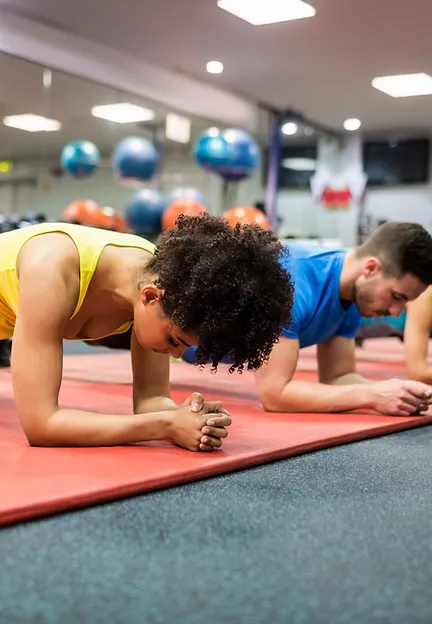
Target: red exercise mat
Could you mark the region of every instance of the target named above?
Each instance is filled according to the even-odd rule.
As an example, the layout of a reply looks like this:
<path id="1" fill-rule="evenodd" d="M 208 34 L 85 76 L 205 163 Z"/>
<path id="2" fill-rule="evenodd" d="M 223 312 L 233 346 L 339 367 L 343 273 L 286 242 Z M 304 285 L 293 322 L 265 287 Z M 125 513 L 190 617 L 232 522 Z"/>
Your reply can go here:
<path id="1" fill-rule="evenodd" d="M 18 423 L 13 404 L 12 390 L 9 377 L 2 373 L 0 379 L 0 525 L 8 524 L 180 484 L 347 442 L 363 439 L 431 423 L 432 418 L 396 418 L 356 413 L 347 415 L 287 414 L 265 414 L 251 398 L 248 404 L 234 397 L 223 397 L 216 391 L 207 398 L 219 397 L 232 415 L 233 424 L 223 450 L 207 454 L 187 451 L 163 442 L 124 447 L 96 448 L 33 448 L 29 447 Z M 130 387 L 123 385 L 94 385 L 65 380 L 62 387 L 61 404 L 100 412 L 129 413 L 131 408 Z M 189 392 L 175 390 L 173 394 L 174 401 L 182 402 Z"/>

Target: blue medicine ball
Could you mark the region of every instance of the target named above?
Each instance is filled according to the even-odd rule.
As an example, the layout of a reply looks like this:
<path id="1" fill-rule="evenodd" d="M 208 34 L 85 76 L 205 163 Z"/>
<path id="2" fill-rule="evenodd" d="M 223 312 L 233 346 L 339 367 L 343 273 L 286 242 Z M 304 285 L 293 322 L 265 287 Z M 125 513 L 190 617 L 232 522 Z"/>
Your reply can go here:
<path id="1" fill-rule="evenodd" d="M 194 156 L 199 165 L 208 170 L 218 174 L 227 181 L 237 181 L 251 176 L 260 164 L 260 149 L 251 135 L 240 129 L 229 128 L 224 130 L 211 129 L 201 134 L 194 147 Z"/>
<path id="2" fill-rule="evenodd" d="M 157 170 L 160 160 L 158 152 L 152 142 L 147 139 L 141 137 L 131 136 L 120 141 L 114 150 L 112 158 L 114 167 L 120 178 L 142 181 L 148 181 L 153 177 Z"/>
<path id="3" fill-rule="evenodd" d="M 60 160 L 62 168 L 72 176 L 78 178 L 84 178 L 89 176 L 96 170 L 100 163 L 100 154 L 98 149 L 94 143 L 86 140 L 76 140 L 66 145 L 62 150 Z"/>
<path id="4" fill-rule="evenodd" d="M 168 199 L 157 190 L 149 189 L 143 189 L 135 194 L 134 194 L 126 206 L 124 216 L 128 226 L 135 232 L 143 236 L 160 234 L 161 229 L 161 221 L 162 215 L 168 203 Z"/>

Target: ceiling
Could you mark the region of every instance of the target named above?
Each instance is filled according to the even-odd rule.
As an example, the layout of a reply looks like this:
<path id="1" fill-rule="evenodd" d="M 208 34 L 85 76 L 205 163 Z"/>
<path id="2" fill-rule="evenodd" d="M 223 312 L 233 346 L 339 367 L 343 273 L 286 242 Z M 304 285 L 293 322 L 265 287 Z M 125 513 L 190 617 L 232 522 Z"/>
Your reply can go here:
<path id="1" fill-rule="evenodd" d="M 122 4 L 100 0 L 75 0 L 71 4 L 54 0 L 0 0 L 0 6 L 66 31 L 80 35 L 172 70 L 183 72 L 224 87 L 256 101 L 279 107 L 293 106 L 317 121 L 339 131 L 346 117 L 360 117 L 365 131 L 428 131 L 432 126 L 432 97 L 393 99 L 371 88 L 371 78 L 380 75 L 411 72 L 432 71 L 432 38 L 430 34 L 432 19 L 432 2 L 428 0 L 412 0 L 408 3 L 394 0 L 310 0 L 317 12 L 314 18 L 258 27 L 254 27 L 217 8 L 215 0 L 123 0 Z M 205 63 L 213 58 L 225 63 L 225 72 L 214 77 L 205 73 Z"/>

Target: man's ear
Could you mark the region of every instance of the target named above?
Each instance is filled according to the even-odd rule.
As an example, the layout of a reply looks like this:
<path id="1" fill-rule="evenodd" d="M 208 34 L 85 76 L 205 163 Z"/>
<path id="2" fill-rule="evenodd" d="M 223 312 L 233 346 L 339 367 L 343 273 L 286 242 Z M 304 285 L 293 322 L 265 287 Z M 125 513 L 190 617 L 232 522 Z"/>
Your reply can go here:
<path id="1" fill-rule="evenodd" d="M 362 274 L 365 279 L 372 277 L 376 277 L 378 275 L 382 272 L 382 266 L 381 261 L 377 258 L 372 256 L 365 259 L 363 266 Z"/>

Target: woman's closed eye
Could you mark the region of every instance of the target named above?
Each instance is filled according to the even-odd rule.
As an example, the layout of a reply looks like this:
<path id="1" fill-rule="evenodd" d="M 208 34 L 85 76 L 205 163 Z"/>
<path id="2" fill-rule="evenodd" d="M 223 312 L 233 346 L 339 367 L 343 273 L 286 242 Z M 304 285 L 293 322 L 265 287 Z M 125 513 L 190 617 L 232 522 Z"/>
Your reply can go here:
<path id="1" fill-rule="evenodd" d="M 169 345 L 175 348 L 179 346 L 179 345 L 170 335 L 168 338 Z"/>

